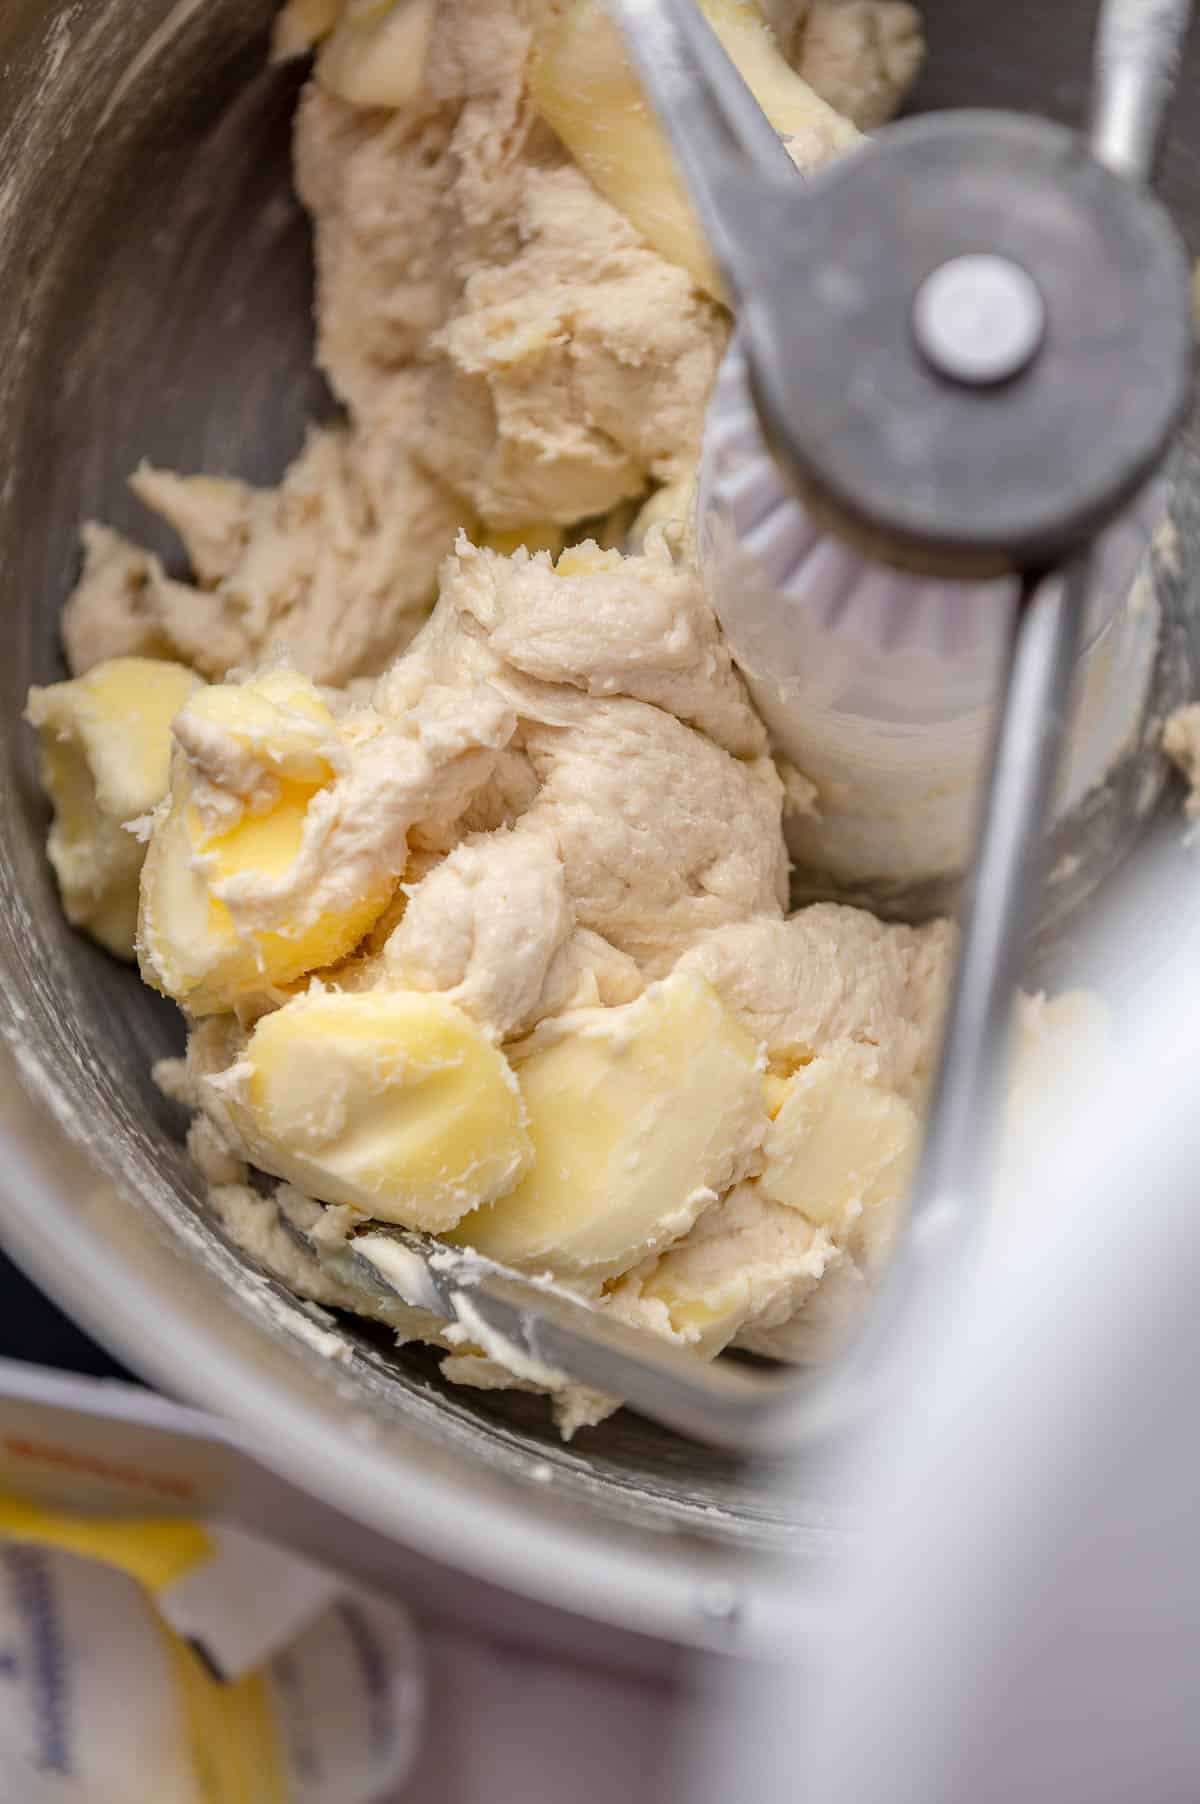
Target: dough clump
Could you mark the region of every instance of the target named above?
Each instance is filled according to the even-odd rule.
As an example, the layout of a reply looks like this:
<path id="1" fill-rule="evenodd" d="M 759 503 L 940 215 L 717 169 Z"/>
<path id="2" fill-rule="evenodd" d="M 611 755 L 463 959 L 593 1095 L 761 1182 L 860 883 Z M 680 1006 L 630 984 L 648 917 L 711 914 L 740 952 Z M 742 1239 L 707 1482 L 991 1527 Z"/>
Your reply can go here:
<path id="1" fill-rule="evenodd" d="M 189 1144 L 227 1230 L 296 1290 L 442 1346 L 454 1381 L 551 1390 L 565 1433 L 612 1410 L 615 1402 L 513 1364 L 469 1326 L 358 1289 L 345 1246 L 379 1220 L 503 1248 L 609 1312 L 713 1356 L 732 1342 L 786 1354 L 817 1344 L 875 1278 L 900 1219 L 952 954 L 950 929 L 889 926 L 853 909 L 821 905 L 789 916 L 784 806 L 812 805 L 803 773 L 778 768 L 692 563 L 686 518 L 709 392 L 731 328 L 721 299 L 646 237 L 554 134 L 530 87 L 539 36 L 590 0 L 401 0 L 370 10 L 293 0 L 277 21 L 278 54 L 318 53 L 295 120 L 296 185 L 315 225 L 318 356 L 344 417 L 316 428 L 276 487 L 141 467 L 133 492 L 178 534 L 189 576 L 98 523 L 84 527 L 84 571 L 64 614 L 64 646 L 76 677 L 131 659 L 171 660 L 205 681 L 159 724 L 158 781 L 128 867 L 142 870 L 137 950 L 145 977 L 183 1006 L 191 1028 L 186 1058 L 158 1068 L 161 1084 L 195 1111 Z M 792 154 L 818 162 L 895 109 L 920 60 L 920 31 L 905 4 L 832 0 L 771 7 L 778 43 L 749 0 L 711 1 L 783 99 L 825 125 Z"/>

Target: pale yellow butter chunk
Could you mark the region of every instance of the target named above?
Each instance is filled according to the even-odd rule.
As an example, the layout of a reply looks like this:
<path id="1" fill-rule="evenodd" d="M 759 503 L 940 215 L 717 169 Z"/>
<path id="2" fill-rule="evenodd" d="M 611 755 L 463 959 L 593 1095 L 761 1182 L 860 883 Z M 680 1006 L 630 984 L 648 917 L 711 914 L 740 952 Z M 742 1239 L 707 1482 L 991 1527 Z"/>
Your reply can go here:
<path id="1" fill-rule="evenodd" d="M 742 1184 L 698 1222 L 688 1237 L 659 1259 L 636 1270 L 610 1291 L 607 1307 L 623 1320 L 685 1342 L 706 1357 L 716 1356 L 750 1322 L 780 1322 L 793 1316 L 840 1257 L 828 1232 L 792 1210 L 767 1200 L 756 1183 Z"/>
<path id="2" fill-rule="evenodd" d="M 810 1221 L 827 1228 L 840 1245 L 853 1237 L 870 1253 L 891 1237 L 899 1209 L 910 1187 L 920 1139 L 919 1119 L 910 1104 L 864 1079 L 848 1061 L 833 1056 L 817 1058 L 789 1080 L 787 1094 L 767 1134 L 761 1189 L 766 1198 L 801 1212 Z"/>
<path id="3" fill-rule="evenodd" d="M 344 993 L 316 987 L 260 1020 L 250 1037 L 242 1059 L 225 1081 L 230 1112 L 256 1164 L 323 1202 L 353 1206 L 373 1218 L 435 1233 L 450 1228 L 469 1211 L 505 1195 L 524 1175 L 532 1159 L 518 1084 L 507 1061 L 476 1023 L 443 996 L 411 992 Z"/>
<path id="4" fill-rule="evenodd" d="M 30 690 L 26 716 L 39 733 L 41 779 L 55 811 L 47 849 L 58 880 L 67 918 L 120 958 L 133 959 L 138 909 L 138 885 L 146 845 L 127 827 L 155 809 L 169 787 L 172 719 L 200 684 L 196 675 L 178 664 L 139 658 L 122 658 L 95 665 L 83 678 Z"/>
<path id="5" fill-rule="evenodd" d="M 506 530 L 502 529 L 484 530 L 479 536 L 479 543 L 483 548 L 494 551 L 503 556 L 511 556 L 522 548 L 532 555 L 545 550 L 552 557 L 558 557 L 565 545 L 565 529 L 551 522 L 536 522 L 525 526 Z"/>
<path id="6" fill-rule="evenodd" d="M 617 573 L 624 567 L 626 560 L 621 551 L 614 547 L 602 547 L 593 540 L 588 540 L 579 545 L 569 547 L 561 552 L 555 564 L 556 574 L 562 577 L 584 577 Z"/>
<path id="7" fill-rule="evenodd" d="M 539 38 L 530 77 L 532 102 L 594 185 L 663 257 L 687 270 L 699 287 L 721 299 L 722 284 L 678 175 L 670 148 L 627 60 L 621 35 L 598 0 L 570 0 Z M 780 136 L 796 140 L 796 156 L 804 166 L 815 166 L 857 142 L 859 134 L 792 70 L 753 0 L 700 0 L 701 9 Z"/>
<path id="8" fill-rule="evenodd" d="M 228 1011 L 250 996 L 285 986 L 348 955 L 383 912 L 395 888 L 395 875 L 383 868 L 371 882 L 335 903 L 290 878 L 300 861 L 311 813 L 332 787 L 343 742 L 336 721 L 312 684 L 292 670 L 278 669 L 246 682 L 206 688 L 178 717 L 169 806 L 155 823 L 142 875 L 137 945 L 144 979 L 198 1015 Z"/>
<path id="9" fill-rule="evenodd" d="M 284 60 L 306 54 L 335 27 L 342 10 L 343 0 L 288 0 L 276 16 L 273 30 L 272 53 L 275 60 Z"/>
<path id="10" fill-rule="evenodd" d="M 580 1010 L 535 1035 L 528 1055 L 515 1060 L 536 1161 L 522 1184 L 502 1201 L 464 1220 L 453 1238 L 505 1263 L 596 1276 L 615 1275 L 686 1234 L 701 1213 L 742 1176 L 765 1128 L 758 1048 L 702 979 L 673 975 L 627 1006 Z"/>
<path id="11" fill-rule="evenodd" d="M 357 107 L 400 109 L 421 95 L 437 0 L 350 0 L 330 34 L 325 38 L 317 57 L 317 76 L 321 85 Z"/>

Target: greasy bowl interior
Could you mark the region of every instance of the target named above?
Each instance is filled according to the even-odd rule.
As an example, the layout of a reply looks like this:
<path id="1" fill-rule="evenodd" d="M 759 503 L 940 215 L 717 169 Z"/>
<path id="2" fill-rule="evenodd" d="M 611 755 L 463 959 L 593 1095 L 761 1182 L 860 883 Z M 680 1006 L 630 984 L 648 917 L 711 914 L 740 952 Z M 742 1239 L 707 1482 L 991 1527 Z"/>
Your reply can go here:
<path id="1" fill-rule="evenodd" d="M 738 1549 L 796 1544 L 819 1553 L 837 1516 L 814 1485 L 782 1498 L 769 1478 L 622 1415 L 563 1450 L 538 1399 L 447 1390 L 431 1356 L 346 1327 L 343 1359 L 331 1360 L 300 1305 L 259 1282 L 211 1224 L 181 1146 L 181 1118 L 152 1088 L 150 1060 L 180 1046 L 177 1014 L 64 925 L 43 853 L 45 816 L 20 715 L 27 684 L 63 675 L 55 621 L 77 567 L 77 523 L 98 516 L 174 557 L 123 487 L 137 460 L 272 481 L 330 400 L 311 366 L 309 235 L 290 187 L 287 132 L 299 74 L 263 68 L 271 0 L 5 0 L 0 22 L 0 619 L 3 623 L 0 802 L 0 1011 L 20 1061 L 0 1066 L 0 1182 L 8 1192 L 6 1237 L 34 1272 L 98 1333 L 159 1382 L 274 1433 L 273 1450 L 325 1496 L 397 1536 L 559 1601 L 631 1622 L 646 1613 L 672 1633 L 698 1574 L 708 1583 Z M 1055 0 L 1052 34 L 1032 7 L 997 8 L 991 0 L 927 0 L 931 55 L 920 103 L 1033 106 L 1074 122 L 1084 105 L 1092 0 Z M 1200 114 L 1181 106 L 1165 191 L 1196 247 L 1200 244 Z M 1200 46 L 1185 94 L 1200 76 Z"/>

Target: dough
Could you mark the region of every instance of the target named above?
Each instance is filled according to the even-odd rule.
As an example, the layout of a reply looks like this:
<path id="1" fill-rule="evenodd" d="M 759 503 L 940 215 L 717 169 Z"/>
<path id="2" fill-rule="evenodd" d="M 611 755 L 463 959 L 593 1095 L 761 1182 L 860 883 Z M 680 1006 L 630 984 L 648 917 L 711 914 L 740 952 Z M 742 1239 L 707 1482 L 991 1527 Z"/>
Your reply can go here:
<path id="1" fill-rule="evenodd" d="M 532 1029 L 546 1012 L 543 1001 L 552 968 L 571 936 L 573 921 L 559 849 L 549 833 L 522 826 L 469 837 L 414 888 L 401 921 L 386 942 L 380 961 L 380 977 L 400 987 L 440 991 L 505 1039 Z"/>
<path id="2" fill-rule="evenodd" d="M 1189 792 L 1187 804 L 1188 815 L 1192 820 L 1200 819 L 1200 704 L 1192 704 L 1176 711 L 1167 722 L 1163 737 L 1163 747 L 1188 784 Z"/>
<path id="3" fill-rule="evenodd" d="M 941 921 L 923 929 L 884 924 L 861 910 L 820 903 L 802 910 L 787 921 L 760 921 L 724 928 L 706 937 L 680 960 L 681 967 L 705 976 L 758 1037 L 777 1066 L 789 1071 L 818 1053 L 835 1052 L 849 1057 L 874 1084 L 919 1101 L 936 1055 L 939 1023 L 954 949 L 954 929 Z"/>
<path id="4" fill-rule="evenodd" d="M 799 71 L 832 106 L 866 132 L 885 124 L 895 113 L 920 70 L 924 57 L 924 38 L 919 11 L 904 0 L 812 0 L 793 40 Z"/>
<path id="5" fill-rule="evenodd" d="M 678 479 L 698 455 L 706 400 L 729 332 L 721 310 L 693 288 L 687 275 L 650 250 L 576 169 L 529 170 L 521 187 L 518 221 L 520 247 L 508 263 L 476 269 L 467 280 L 461 307 L 435 338 L 429 409 L 442 426 L 425 453 L 438 472 L 490 527 L 509 528 L 544 518 L 566 526 L 644 494 L 651 482 Z"/>
<path id="6" fill-rule="evenodd" d="M 276 49 L 290 55 L 333 28 L 295 119 L 296 184 L 315 224 L 318 359 L 345 411 L 341 422 L 316 429 L 275 489 L 142 467 L 134 492 L 178 533 L 192 580 L 98 524 L 84 528 L 84 569 L 63 624 L 76 673 L 128 656 L 175 659 L 211 681 L 163 737 L 172 781 L 151 822 L 138 938 L 143 971 L 192 1015 L 187 1061 L 159 1067 L 159 1081 L 195 1111 L 189 1144 L 227 1231 L 292 1288 L 443 1346 L 449 1378 L 482 1387 L 534 1382 L 464 1330 L 358 1293 L 338 1256 L 365 1216 L 362 1190 L 343 1198 L 322 1141 L 321 1046 L 303 1041 L 308 1021 L 337 1023 L 339 1069 L 360 1074 L 336 1169 L 371 1165 L 376 1134 L 405 1081 L 404 1022 L 445 1017 L 523 1101 L 531 1133 L 554 1125 L 556 1084 L 593 1139 L 596 1170 L 626 1171 L 624 1202 L 668 1189 L 651 1167 L 665 1129 L 636 1139 L 638 1109 L 665 1108 L 703 1064 L 711 1083 L 701 1111 L 721 1142 L 668 1220 L 640 1226 L 618 1258 L 563 1259 L 564 1275 L 601 1308 L 714 1355 L 732 1340 L 772 1347 L 821 1312 L 822 1297 L 860 1295 L 869 1261 L 852 1212 L 810 1219 L 792 1165 L 775 1201 L 769 1159 L 788 1085 L 818 1054 L 844 1076 L 836 1093 L 912 1119 L 927 1082 L 952 947 L 949 929 L 890 927 L 851 909 L 813 907 L 789 919 L 783 809 L 814 805 L 803 773 L 779 769 L 697 578 L 687 520 L 708 394 L 731 328 L 724 308 L 602 196 L 532 106 L 528 83 L 534 32 L 562 0 L 445 0 L 409 22 L 421 70 L 369 68 L 359 55 L 388 10 L 364 20 L 331 4 L 284 14 Z M 818 90 L 867 125 L 895 106 L 920 57 L 908 6 L 815 0 L 792 9 L 784 42 Z M 268 1041 L 299 1061 L 306 1082 L 283 1097 L 300 1115 L 274 1170 L 307 1143 L 325 1209 L 286 1183 L 264 1195 L 249 1171 L 261 1123 L 250 1107 Z M 565 1433 L 612 1410 L 614 1400 L 548 1380 Z M 535 1163 L 513 1195 L 527 1209 L 557 1192 Z M 705 1027 L 702 1060 L 670 1011 L 680 996 Z M 487 1199 L 488 1231 L 505 1234 L 501 1185 Z M 402 1210 L 407 1139 L 389 1139 Z M 602 1194 L 575 1241 L 608 1228 Z M 374 1047 L 371 1024 L 386 1017 L 394 1045 Z M 670 1123 L 693 1152 L 701 1139 L 681 1116 Z M 664 1015 L 661 1040 L 627 1025 Z M 809 97 L 847 145 L 857 135 Z"/>
<path id="7" fill-rule="evenodd" d="M 186 478 L 143 466 L 131 480 L 136 495 L 177 530 L 196 575 L 195 584 L 170 579 L 159 560 L 95 524 L 84 530 L 85 568 L 63 619 L 68 660 L 76 674 L 125 652 L 179 659 L 212 679 L 252 666 L 282 646 L 296 668 L 320 683 L 336 685 L 381 671 L 420 627 L 435 591 L 437 569 L 465 514 L 460 502 L 412 456 L 396 420 L 366 429 L 328 428 L 311 431 L 305 449 L 275 491 L 205 476 Z M 419 412 L 419 394 L 410 382 L 404 390 L 410 412 Z"/>

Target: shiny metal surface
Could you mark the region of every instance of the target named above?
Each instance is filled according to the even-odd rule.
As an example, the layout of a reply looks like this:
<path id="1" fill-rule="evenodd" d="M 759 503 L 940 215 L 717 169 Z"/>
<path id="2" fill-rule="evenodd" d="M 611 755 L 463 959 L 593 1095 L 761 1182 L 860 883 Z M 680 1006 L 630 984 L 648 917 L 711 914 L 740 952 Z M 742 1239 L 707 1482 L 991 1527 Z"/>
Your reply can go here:
<path id="1" fill-rule="evenodd" d="M 1046 303 L 1036 283 L 1017 262 L 985 252 L 957 257 L 935 269 L 919 289 L 913 309 L 913 328 L 923 354 L 946 378 L 976 386 L 986 386 L 1012 378 L 1026 368 L 1044 341 L 1047 325 Z"/>
<path id="2" fill-rule="evenodd" d="M 763 223 L 764 184 L 775 180 L 788 190 L 794 187 L 794 167 L 786 150 L 710 25 L 690 0 L 609 0 L 609 11 L 622 32 L 627 54 L 655 108 L 687 187 L 690 200 L 730 294 L 743 297 L 747 280 L 754 283 L 754 258 L 748 252 Z"/>
<path id="3" fill-rule="evenodd" d="M 598 1617 L 686 1641 L 742 1646 L 771 1633 L 773 1553 L 787 1547 L 823 1564 L 844 1533 L 845 1515 L 814 1474 L 785 1505 L 766 1471 L 698 1450 L 626 1416 L 562 1449 L 538 1400 L 447 1392 L 427 1355 L 392 1351 L 366 1330 L 346 1332 L 345 1357 L 331 1361 L 311 1313 L 259 1278 L 210 1225 L 180 1144 L 180 1119 L 150 1085 L 149 1061 L 179 1047 L 175 1013 L 64 926 L 43 855 L 45 820 L 20 711 L 27 683 L 62 675 L 55 620 L 77 568 L 77 522 L 94 514 L 172 554 L 123 488 L 138 459 L 272 480 L 328 400 L 312 371 L 307 226 L 290 193 L 286 140 L 296 78 L 261 69 L 269 0 L 9 0 L 0 12 L 0 248 L 7 306 L 0 315 L 0 612 L 8 652 L 0 676 L 0 1019 L 14 1050 L 0 1053 L 2 1235 L 22 1262 L 97 1334 L 170 1391 L 240 1418 L 281 1466 L 370 1528 L 496 1582 Z M 927 102 L 1038 106 L 1076 124 L 1085 98 L 1092 5 L 1059 0 L 1052 34 L 1026 9 L 997 9 L 991 0 L 931 0 Z M 1197 245 L 1200 241 L 1200 122 L 1185 113 L 1165 167 L 1165 192 Z M 1182 695 L 1195 687 L 1183 627 L 1169 641 L 1163 679 Z M 1196 491 L 1189 482 L 1179 517 L 1186 538 L 1198 537 Z M 1132 823 L 1131 794 L 1102 804 Z M 1194 45 L 1184 80 L 1200 77 Z"/>
<path id="4" fill-rule="evenodd" d="M 1137 182 L 1146 181 L 1155 162 L 1161 137 L 1164 115 L 1174 91 L 1185 38 L 1193 10 L 1192 0 L 1101 0 L 1096 79 L 1090 133 L 1094 152 L 1111 168 Z"/>
<path id="5" fill-rule="evenodd" d="M 1003 1102 L 1008 1030 L 1045 874 L 1044 830 L 1070 717 L 1076 653 L 1093 578 L 1093 560 L 1086 553 L 1065 570 L 1041 581 L 1019 604 L 1014 617 L 1006 691 L 984 796 L 978 841 L 966 888 L 963 939 L 913 1206 L 913 1238 L 922 1261 L 930 1258 L 930 1243 L 943 1239 L 953 1246 L 965 1228 L 980 1228 Z"/>

